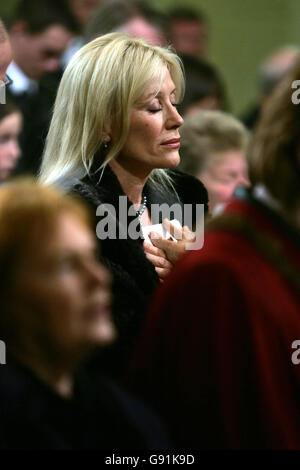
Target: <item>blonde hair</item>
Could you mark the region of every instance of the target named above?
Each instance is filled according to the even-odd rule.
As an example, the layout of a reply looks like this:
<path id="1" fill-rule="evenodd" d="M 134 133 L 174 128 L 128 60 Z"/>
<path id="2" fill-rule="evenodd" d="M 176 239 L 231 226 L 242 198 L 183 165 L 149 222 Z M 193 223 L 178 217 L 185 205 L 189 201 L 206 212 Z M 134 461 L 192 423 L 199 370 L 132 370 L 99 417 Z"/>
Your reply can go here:
<path id="1" fill-rule="evenodd" d="M 177 98 L 181 99 L 184 89 L 184 79 L 180 60 L 176 54 L 169 49 L 150 45 L 145 40 L 133 38 L 121 33 L 111 33 L 95 39 L 77 52 L 65 70 L 57 95 L 53 116 L 47 138 L 40 175 L 41 181 L 46 184 L 58 184 L 70 178 L 80 178 L 89 172 L 95 154 L 103 145 L 105 136 L 112 127 L 116 134 L 110 143 L 108 152 L 100 163 L 99 169 L 103 167 L 120 152 L 127 138 L 130 122 L 130 114 L 133 105 L 143 94 L 151 81 L 158 79 L 161 86 L 168 69 L 176 87 Z M 164 170 L 153 170 L 151 179 L 161 183 L 169 181 Z M 159 92 L 159 87 L 154 94 Z"/>
<path id="2" fill-rule="evenodd" d="M 219 111 L 201 111 L 186 118 L 184 124 L 180 130 L 181 138 L 181 149 L 180 151 L 181 157 L 180 169 L 185 172 L 197 176 L 201 172 L 205 170 L 210 160 L 210 156 L 214 153 L 225 152 L 231 150 L 242 150 L 246 152 L 249 141 L 249 133 L 243 124 L 237 119 L 230 114 Z"/>

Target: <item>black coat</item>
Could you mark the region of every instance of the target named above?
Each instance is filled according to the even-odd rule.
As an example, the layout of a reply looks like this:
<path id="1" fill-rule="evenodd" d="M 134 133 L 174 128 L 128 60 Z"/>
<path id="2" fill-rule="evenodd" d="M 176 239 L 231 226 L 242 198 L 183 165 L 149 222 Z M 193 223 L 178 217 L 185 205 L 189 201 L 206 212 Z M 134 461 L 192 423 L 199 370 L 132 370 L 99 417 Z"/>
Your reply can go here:
<path id="1" fill-rule="evenodd" d="M 135 344 L 144 321 L 145 313 L 150 302 L 152 295 L 159 285 L 159 278 L 152 263 L 146 258 L 143 247 L 143 239 L 111 239 L 99 240 L 101 259 L 113 274 L 114 281 L 113 288 L 113 294 L 114 298 L 113 309 L 114 320 L 119 333 L 119 340 L 102 355 L 101 367 L 111 376 L 118 377 L 121 373 Z M 92 209 L 96 227 L 101 218 L 94 215 L 99 205 L 107 203 L 112 205 L 116 210 L 111 219 L 117 225 L 117 236 L 121 224 L 118 211 L 119 203 L 119 196 L 126 196 L 114 172 L 113 173 L 108 164 L 98 185 L 100 173 L 85 177 L 82 181 L 73 186 L 72 192 L 84 199 Z M 193 177 L 175 170 L 167 170 L 173 179 L 174 185 L 181 204 L 192 204 L 195 210 L 195 204 L 205 204 L 205 212 L 207 212 L 208 204 L 207 192 L 202 183 Z M 169 205 L 180 202 L 175 194 L 165 191 L 158 191 L 148 181 L 144 188 L 144 193 L 147 197 L 147 205 L 167 203 Z M 137 220 L 136 216 L 128 216 L 127 226 Z M 131 201 L 126 197 L 127 209 L 132 205 Z"/>
<path id="2" fill-rule="evenodd" d="M 168 449 L 170 444 L 161 423 L 149 409 L 110 382 L 99 377 L 91 381 L 88 375 L 82 373 L 76 374 L 73 398 L 68 399 L 63 398 L 37 377 L 28 369 L 9 357 L 6 365 L 0 366 L 0 450 L 14 449 L 39 450 L 43 449 L 62 450 L 72 450 L 103 449 L 107 450 L 130 449 Z"/>

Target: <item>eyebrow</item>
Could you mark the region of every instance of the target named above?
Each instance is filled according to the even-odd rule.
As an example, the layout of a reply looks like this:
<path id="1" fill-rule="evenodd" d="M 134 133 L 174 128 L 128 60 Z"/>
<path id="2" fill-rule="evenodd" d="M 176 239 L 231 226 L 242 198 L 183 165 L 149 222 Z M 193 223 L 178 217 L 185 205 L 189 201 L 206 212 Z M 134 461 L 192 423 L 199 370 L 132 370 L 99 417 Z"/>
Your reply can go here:
<path id="1" fill-rule="evenodd" d="M 154 96 L 153 97 L 153 92 L 149 93 L 144 99 L 144 100 L 141 101 L 146 102 L 152 98 L 154 99 L 155 98 L 159 96 L 161 96 L 161 91 L 160 91 Z M 173 88 L 175 89 L 170 92 L 170 95 L 172 95 L 176 93 L 176 88 Z"/>
<path id="2" fill-rule="evenodd" d="M 170 94 L 170 95 L 175 94 L 176 90 L 176 88 L 173 88 L 175 89 L 171 91 Z M 156 96 L 161 95 L 161 89 L 157 94 Z"/>

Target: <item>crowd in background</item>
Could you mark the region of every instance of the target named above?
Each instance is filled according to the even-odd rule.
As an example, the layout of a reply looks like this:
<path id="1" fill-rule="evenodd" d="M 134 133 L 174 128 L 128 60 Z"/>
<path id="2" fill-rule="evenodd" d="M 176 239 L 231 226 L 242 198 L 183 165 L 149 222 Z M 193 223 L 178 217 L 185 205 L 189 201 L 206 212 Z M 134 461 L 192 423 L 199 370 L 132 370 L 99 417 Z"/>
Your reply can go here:
<path id="1" fill-rule="evenodd" d="M 165 15 L 141 0 L 20 0 L 11 17 L 0 21 L 0 99 L 0 156 L 0 337 L 7 345 L 8 363 L 0 369 L 0 448 L 108 449 L 200 449 L 225 448 L 300 449 L 300 374 L 292 358 L 294 341 L 300 339 L 300 108 L 292 102 L 292 83 L 300 79 L 299 47 L 283 46 L 260 65 L 260 100 L 245 116 L 233 116 L 222 75 L 209 58 L 208 47 L 211 33 L 208 17 L 188 8 L 173 8 Z M 170 234 L 164 238 L 151 232 L 148 239 L 122 239 L 123 222 L 116 199 L 126 195 L 125 211 L 130 215 L 126 230 L 134 222 L 139 233 L 153 222 L 149 208 L 155 204 L 179 204 L 185 214 L 186 206 L 192 207 L 191 222 L 179 228 L 160 217 L 159 222 Z M 118 230 L 115 236 L 99 237 L 100 204 L 114 207 L 105 223 L 114 223 Z M 206 224 L 203 248 L 188 251 L 188 244 L 197 240 L 197 204 L 202 206 Z"/>

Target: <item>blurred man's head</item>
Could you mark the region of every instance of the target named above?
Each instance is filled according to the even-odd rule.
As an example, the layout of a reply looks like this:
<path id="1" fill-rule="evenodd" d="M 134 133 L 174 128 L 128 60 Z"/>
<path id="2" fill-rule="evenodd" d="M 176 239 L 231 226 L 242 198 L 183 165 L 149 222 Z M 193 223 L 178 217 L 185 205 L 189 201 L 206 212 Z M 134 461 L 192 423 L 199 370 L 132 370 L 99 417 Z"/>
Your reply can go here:
<path id="1" fill-rule="evenodd" d="M 106 0 L 97 10 L 86 27 L 84 35 L 86 43 L 99 36 L 116 31 L 123 32 L 133 37 L 142 38 L 146 40 L 153 45 L 163 45 L 165 42 L 165 38 L 162 29 L 156 22 L 152 22 L 147 12 L 140 8 L 139 3 L 127 0 Z"/>
<path id="2" fill-rule="evenodd" d="M 52 0 L 29 0 L 22 0 L 10 23 L 9 33 L 13 50 L 13 56 L 14 60 L 17 64 L 28 77 L 35 80 L 41 79 L 46 73 L 55 72 L 59 68 L 61 56 L 70 40 L 78 31 L 78 24 L 64 1 Z"/>
<path id="3" fill-rule="evenodd" d="M 218 69 L 210 63 L 204 60 L 191 55 L 181 54 L 181 58 L 183 62 L 186 79 L 186 85 L 185 94 L 178 108 L 181 115 L 186 116 L 194 114 L 202 110 L 227 110 L 227 97 L 225 85 Z"/>
<path id="4" fill-rule="evenodd" d="M 0 80 L 3 81 L 5 80 L 6 71 L 8 66 L 12 59 L 12 55 L 11 46 L 8 39 L 8 35 L 4 25 L 1 19 L 0 20 Z"/>
<path id="5" fill-rule="evenodd" d="M 284 77 L 291 69 L 295 63 L 297 58 L 300 51 L 298 46 L 285 46 L 279 48 L 264 60 L 259 69 L 259 73 L 258 77 L 260 90 L 262 97 L 266 97 L 272 92 L 275 87 Z"/>
<path id="6" fill-rule="evenodd" d="M 85 27 L 92 16 L 97 6 L 105 0 L 68 0 L 69 5 L 72 12 L 81 27 Z"/>
<path id="7" fill-rule="evenodd" d="M 177 9 L 177 8 L 170 12 L 169 25 L 168 30 L 169 40 L 179 54 L 188 54 L 200 57 L 205 57 L 207 54 L 208 40 L 208 26 L 206 18 L 201 14 L 190 9 L 184 8 Z"/>

